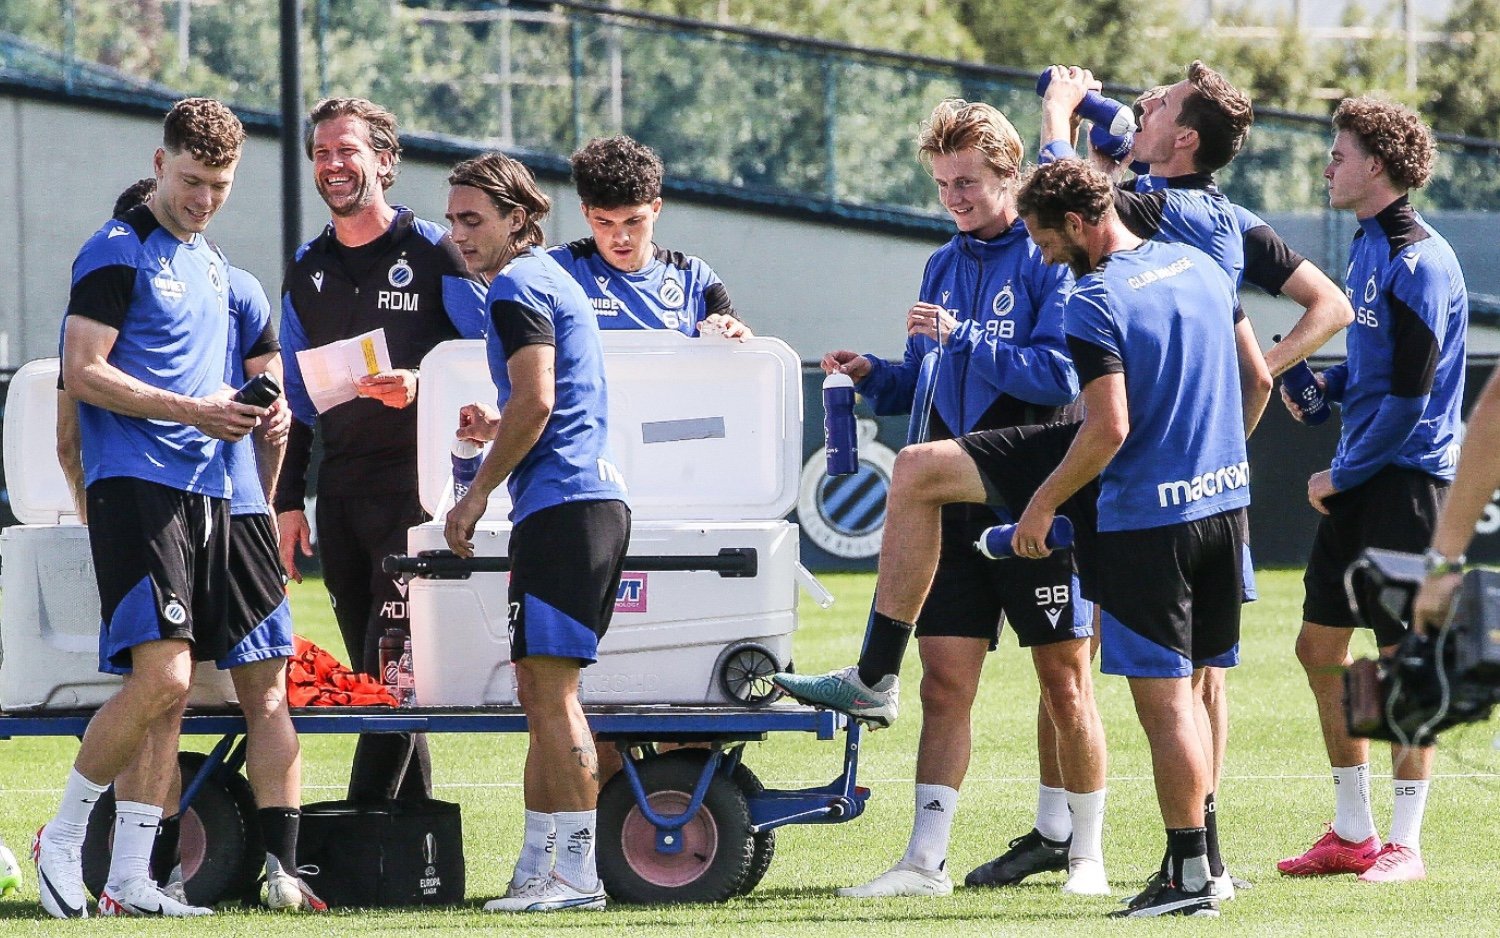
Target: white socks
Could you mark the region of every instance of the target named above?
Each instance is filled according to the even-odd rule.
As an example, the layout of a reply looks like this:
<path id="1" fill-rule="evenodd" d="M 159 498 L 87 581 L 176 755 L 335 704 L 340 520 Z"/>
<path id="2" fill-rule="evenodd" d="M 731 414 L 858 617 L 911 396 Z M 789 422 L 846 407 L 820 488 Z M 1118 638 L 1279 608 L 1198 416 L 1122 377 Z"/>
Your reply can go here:
<path id="1" fill-rule="evenodd" d="M 511 887 L 518 888 L 530 879 L 549 876 L 553 868 L 556 834 L 553 814 L 525 810 L 524 840 L 511 879 Z"/>
<path id="2" fill-rule="evenodd" d="M 70 770 L 65 786 L 62 800 L 55 817 L 46 825 L 48 840 L 61 845 L 81 846 L 85 839 L 88 821 L 95 804 L 108 786 L 95 784 L 83 776 L 75 768 Z"/>
<path id="3" fill-rule="evenodd" d="M 948 786 L 918 783 L 915 787 L 915 813 L 911 837 L 902 862 L 925 870 L 934 871 L 942 869 L 946 859 L 951 829 L 958 801 L 958 791 Z"/>
<path id="4" fill-rule="evenodd" d="M 1069 794 L 1064 788 L 1053 788 L 1039 783 L 1035 828 L 1045 839 L 1052 841 L 1066 841 L 1073 835 L 1073 820 L 1070 814 Z"/>
<path id="5" fill-rule="evenodd" d="M 596 811 L 558 812 L 552 815 L 556 832 L 555 873 L 575 888 L 585 891 L 593 890 L 599 887 L 595 859 L 596 831 Z"/>
<path id="6" fill-rule="evenodd" d="M 1411 780 L 1394 778 L 1394 809 L 1389 841 L 1407 848 L 1420 855 L 1420 836 L 1430 782 L 1429 780 Z"/>
<path id="7" fill-rule="evenodd" d="M 149 863 L 162 816 L 162 808 L 157 805 L 121 801 L 117 802 L 114 840 L 107 884 L 113 887 L 119 887 L 137 879 L 150 879 Z"/>
<path id="8" fill-rule="evenodd" d="M 1106 792 L 1105 787 L 1093 792 L 1082 793 L 1066 792 L 1066 802 L 1072 816 L 1072 839 L 1069 850 L 1069 860 L 1088 859 L 1102 863 L 1102 829 Z"/>
<path id="9" fill-rule="evenodd" d="M 1333 827 L 1334 833 L 1344 840 L 1357 843 L 1378 835 L 1371 812 L 1370 771 L 1368 762 L 1359 765 L 1347 767 L 1336 767 L 1332 768 L 1336 799 L 1336 811 Z"/>

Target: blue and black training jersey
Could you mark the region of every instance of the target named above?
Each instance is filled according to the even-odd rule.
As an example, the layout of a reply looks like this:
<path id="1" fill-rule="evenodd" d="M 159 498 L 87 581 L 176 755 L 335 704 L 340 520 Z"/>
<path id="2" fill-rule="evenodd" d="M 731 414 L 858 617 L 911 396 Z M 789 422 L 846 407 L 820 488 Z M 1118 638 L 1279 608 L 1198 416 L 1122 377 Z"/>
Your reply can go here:
<path id="1" fill-rule="evenodd" d="M 1190 245 L 1207 254 L 1219 264 L 1237 287 L 1245 275 L 1245 245 L 1235 207 L 1217 188 L 1210 173 L 1194 173 L 1168 178 L 1146 176 L 1135 179 L 1115 189 L 1115 206 L 1120 219 L 1138 237 Z"/>
<path id="2" fill-rule="evenodd" d="M 506 265 L 489 286 L 486 304 L 490 319 L 487 342 L 488 364 L 498 392 L 497 405 L 503 410 L 512 393 L 507 364 L 510 357 L 527 345 L 552 345 L 555 350 L 555 391 L 553 409 L 539 438 L 519 463 L 507 481 L 513 505 L 510 519 L 517 524 L 536 511 L 567 502 L 598 500 L 626 500 L 625 481 L 613 462 L 608 443 L 608 406 L 602 345 L 592 306 L 580 285 L 544 251 L 533 246 Z"/>
<path id="3" fill-rule="evenodd" d="M 698 335 L 699 324 L 709 315 L 722 314 L 739 318 L 720 279 L 702 258 L 652 246 L 652 254 L 640 271 L 624 272 L 608 264 L 592 237 L 549 248 L 546 252 L 581 285 L 589 299 L 601 330 L 667 329 L 679 331 L 691 337 Z"/>
<path id="4" fill-rule="evenodd" d="M 1342 402 L 1341 440 L 1332 463 L 1332 483 L 1340 492 L 1361 484 L 1387 464 L 1417 470 L 1450 482 L 1456 471 L 1464 384 L 1468 297 L 1463 274 L 1453 250 L 1402 197 L 1374 216 L 1361 220 L 1350 249 L 1344 287 L 1356 314 L 1347 336 L 1347 360 L 1323 372 L 1330 400 Z"/>
<path id="5" fill-rule="evenodd" d="M 79 316 L 106 324 L 118 332 L 107 361 L 124 373 L 152 387 L 194 398 L 206 397 L 224 388 L 227 341 L 229 265 L 221 253 L 200 234 L 183 243 L 161 226 L 147 205 L 140 205 L 100 228 L 82 247 L 74 263 L 67 316 Z M 221 444 L 192 426 L 127 416 L 80 401 L 79 418 L 86 485 L 109 477 L 134 477 L 184 491 L 219 497 L 228 496 L 228 484 Z"/>
<path id="6" fill-rule="evenodd" d="M 225 382 L 238 389 L 247 379 L 244 362 L 276 353 L 280 348 L 268 298 L 258 279 L 243 269 L 231 266 L 229 272 L 229 335 Z M 232 489 L 231 515 L 268 514 L 268 508 L 260 475 L 253 433 L 237 442 L 224 444 L 225 459 Z"/>
<path id="7" fill-rule="evenodd" d="M 1237 303 L 1232 282 L 1212 258 L 1190 245 L 1147 240 L 1134 250 L 1113 252 L 1096 269 L 1080 279 L 1068 299 L 1064 317 L 1069 345 L 1083 385 L 1114 372 L 1124 376 L 1130 426 L 1125 442 L 1100 476 L 1099 531 L 1143 529 L 1191 521 L 1250 504 L 1249 481 L 1234 320 Z"/>
<path id="8" fill-rule="evenodd" d="M 294 418 L 276 488 L 275 507 L 278 512 L 303 509 L 314 424 L 321 434 L 323 453 L 319 476 L 320 492 L 378 496 L 415 492 L 417 485 L 417 406 L 394 409 L 372 398 L 360 397 L 318 414 L 308 394 L 295 353 L 383 328 L 393 369 L 417 369 L 423 357 L 443 340 L 484 337 L 484 287 L 469 275 L 463 259 L 443 226 L 418 218 L 405 206 L 394 206 L 396 213 L 388 230 L 370 243 L 352 248 L 339 243 L 332 225 L 297 251 L 283 275 L 281 333 L 286 395 Z"/>
<path id="9" fill-rule="evenodd" d="M 1018 221 L 990 242 L 961 232 L 928 259 L 918 299 L 944 308 L 960 322 L 939 352 L 935 341 L 926 336 L 909 336 L 901 362 L 866 354 L 873 369 L 856 387 L 880 416 L 911 412 L 924 359 L 935 383 L 932 404 L 934 420 L 927 438 L 948 438 L 979 430 L 1046 422 L 1078 394 L 1078 382 L 1068 354 L 1062 328 L 1062 301 L 1073 280 L 1064 265 L 1046 265 L 1022 222 Z M 914 424 L 929 415 L 912 412 Z"/>
<path id="10" fill-rule="evenodd" d="M 1229 207 L 1240 233 L 1243 259 L 1242 274 L 1236 285 L 1248 283 L 1273 296 L 1279 296 L 1285 284 L 1305 259 L 1286 244 L 1269 224 L 1253 212 L 1236 203 L 1230 202 Z M 1203 188 L 1212 195 L 1218 193 L 1212 186 L 1212 176 L 1198 174 L 1170 179 L 1149 175 L 1138 176 L 1127 185 L 1129 189 L 1141 194 L 1165 190 L 1175 183 L 1180 188 Z M 1213 256 L 1212 246 L 1222 242 L 1216 237 L 1205 242 L 1186 240 Z M 1213 216 L 1216 224 L 1222 222 L 1216 211 Z"/>

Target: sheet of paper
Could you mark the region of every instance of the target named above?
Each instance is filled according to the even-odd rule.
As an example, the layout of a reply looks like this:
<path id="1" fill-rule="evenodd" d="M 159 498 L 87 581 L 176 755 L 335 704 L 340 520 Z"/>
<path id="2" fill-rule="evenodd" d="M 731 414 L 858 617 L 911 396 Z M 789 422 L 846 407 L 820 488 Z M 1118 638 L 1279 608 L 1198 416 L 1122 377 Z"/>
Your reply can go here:
<path id="1" fill-rule="evenodd" d="M 308 394 L 319 414 L 358 397 L 356 382 L 361 378 L 392 369 L 384 328 L 296 353 Z"/>

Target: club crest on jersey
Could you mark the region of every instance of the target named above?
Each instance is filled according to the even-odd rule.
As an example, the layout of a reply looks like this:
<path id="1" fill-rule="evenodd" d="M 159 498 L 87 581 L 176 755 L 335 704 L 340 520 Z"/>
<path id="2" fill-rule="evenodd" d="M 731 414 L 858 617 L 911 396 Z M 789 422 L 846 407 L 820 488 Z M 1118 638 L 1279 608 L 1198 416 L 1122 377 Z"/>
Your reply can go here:
<path id="1" fill-rule="evenodd" d="M 162 608 L 162 617 L 172 625 L 183 625 L 187 619 L 187 610 L 179 599 L 173 598 Z"/>
<path id="2" fill-rule="evenodd" d="M 217 293 L 223 293 L 225 289 L 222 276 L 216 264 L 209 267 L 209 279 Z"/>
<path id="3" fill-rule="evenodd" d="M 392 287 L 402 289 L 410 285 L 414 278 L 414 273 L 406 259 L 402 257 L 396 261 L 388 271 L 388 281 Z"/>
<path id="4" fill-rule="evenodd" d="M 668 308 L 679 309 L 685 304 L 685 296 L 682 287 L 676 280 L 666 279 L 663 284 L 660 296 L 663 304 Z"/>
<path id="5" fill-rule="evenodd" d="M 1372 303 L 1375 299 L 1377 295 L 1378 289 L 1375 277 L 1372 274 L 1365 286 L 1363 294 L 1363 301 L 1366 303 Z"/>
<path id="6" fill-rule="evenodd" d="M 994 296 L 992 303 L 992 310 L 996 316 L 1003 317 L 1008 315 L 1013 311 L 1015 303 L 1014 290 L 1008 281 L 1003 288 Z"/>

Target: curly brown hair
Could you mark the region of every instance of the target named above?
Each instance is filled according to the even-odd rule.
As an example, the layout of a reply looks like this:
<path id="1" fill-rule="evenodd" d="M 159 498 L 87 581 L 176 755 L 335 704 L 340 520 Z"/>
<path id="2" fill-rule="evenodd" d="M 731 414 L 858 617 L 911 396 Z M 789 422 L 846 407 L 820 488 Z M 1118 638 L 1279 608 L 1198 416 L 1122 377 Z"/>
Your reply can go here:
<path id="1" fill-rule="evenodd" d="M 529 169 L 514 159 L 497 152 L 490 152 L 455 165 L 448 178 L 449 186 L 468 186 L 484 192 L 503 216 L 514 207 L 522 207 L 526 216 L 525 223 L 513 239 L 512 247 L 518 251 L 532 245 L 543 245 L 546 239 L 539 222 L 550 212 L 551 200 L 541 189 Z"/>
<path id="2" fill-rule="evenodd" d="M 1035 220 L 1040 228 L 1059 229 L 1063 227 L 1064 215 L 1075 212 L 1089 225 L 1097 224 L 1113 207 L 1113 185 L 1103 173 L 1080 160 L 1060 160 L 1033 168 L 1024 181 L 1017 197 L 1017 210 L 1023 217 Z"/>
<path id="3" fill-rule="evenodd" d="M 377 152 L 389 152 L 392 156 L 391 170 L 379 179 L 383 189 L 392 188 L 398 174 L 402 149 L 400 144 L 397 120 L 392 112 L 364 98 L 328 98 L 316 103 L 309 115 L 304 141 L 307 156 L 312 159 L 313 134 L 320 123 L 342 117 L 355 117 L 366 125 L 369 145 Z"/>
<path id="4" fill-rule="evenodd" d="M 595 138 L 571 155 L 572 181 L 581 200 L 586 206 L 608 210 L 651 203 L 661 196 L 664 168 L 659 155 L 651 148 L 625 135 L 618 135 L 606 138 Z"/>
<path id="5" fill-rule="evenodd" d="M 1252 103 L 1248 97 L 1202 61 L 1196 60 L 1188 66 L 1187 77 L 1193 88 L 1182 103 L 1178 124 L 1198 132 L 1199 144 L 1195 157 L 1195 165 L 1200 172 L 1214 172 L 1231 162 L 1243 146 L 1254 118 Z"/>
<path id="6" fill-rule="evenodd" d="M 226 105 L 214 99 L 196 97 L 178 100 L 165 116 L 163 132 L 163 147 L 172 154 L 188 153 L 197 161 L 207 166 L 219 168 L 231 166 L 239 160 L 246 135 L 240 121 Z"/>
<path id="7" fill-rule="evenodd" d="M 1437 155 L 1435 140 L 1430 129 L 1415 112 L 1397 103 L 1368 96 L 1346 98 L 1340 103 L 1332 119 L 1335 130 L 1347 132 L 1355 138 L 1363 150 L 1381 161 L 1390 180 L 1402 190 L 1418 189 L 1425 185 L 1432 173 Z"/>
<path id="8" fill-rule="evenodd" d="M 986 163 L 1002 178 L 1018 177 L 1024 155 L 1024 146 L 1015 128 L 999 110 L 988 104 L 950 97 L 940 102 L 921 125 L 917 140 L 919 160 L 930 169 L 933 157 L 940 154 L 953 154 L 967 150 L 976 150 L 982 154 Z"/>

